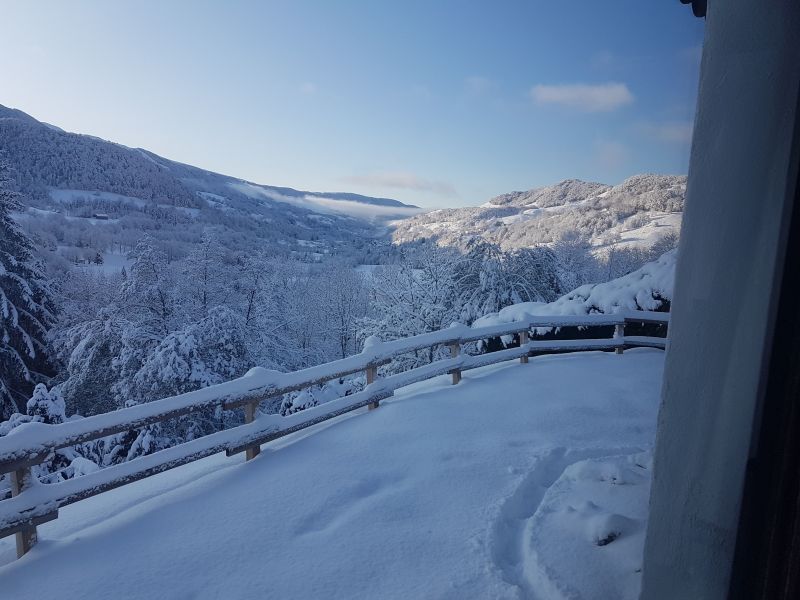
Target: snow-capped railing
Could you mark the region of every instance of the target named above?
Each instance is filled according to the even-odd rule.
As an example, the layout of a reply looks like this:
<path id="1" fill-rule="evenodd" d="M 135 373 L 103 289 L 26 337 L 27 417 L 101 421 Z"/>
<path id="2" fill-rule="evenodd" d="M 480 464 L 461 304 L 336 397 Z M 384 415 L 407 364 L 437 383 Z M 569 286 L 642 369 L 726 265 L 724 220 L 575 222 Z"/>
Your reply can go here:
<path id="1" fill-rule="evenodd" d="M 614 350 L 621 354 L 625 347 L 644 346 L 665 348 L 666 338 L 623 335 L 626 323 L 669 323 L 669 314 L 634 311 L 626 314 L 534 317 L 524 320 L 476 328 L 458 325 L 443 330 L 387 342 L 370 339 L 361 354 L 287 374 L 256 367 L 239 379 L 172 397 L 57 425 L 30 423 L 19 427 L 0 439 L 0 473 L 10 473 L 12 498 L 0 501 L 0 538 L 16 532 L 18 557 L 28 551 L 36 541 L 36 526 L 56 518 L 60 507 L 223 451 L 229 456 L 245 451 L 247 460 L 255 457 L 263 444 L 362 407 L 377 408 L 381 400 L 391 397 L 397 389 L 444 374 L 451 374 L 453 384 L 459 383 L 463 371 L 515 359 L 525 363 L 532 353 L 589 350 Z M 82 476 L 53 484 L 39 484 L 30 468 L 48 460 L 56 450 L 167 420 L 205 409 L 217 407 L 246 409 L 244 424 Z M 272 414 L 255 417 L 260 401 L 360 372 L 365 372 L 367 384 L 363 391 L 284 417 Z M 438 346 L 449 346 L 452 357 L 379 379 L 377 369 L 403 354 Z M 530 331 L 540 328 L 593 327 L 614 326 L 614 337 L 597 339 L 530 340 Z M 462 345 L 471 342 L 512 335 L 519 336 L 519 346 L 475 356 L 462 354 Z"/>

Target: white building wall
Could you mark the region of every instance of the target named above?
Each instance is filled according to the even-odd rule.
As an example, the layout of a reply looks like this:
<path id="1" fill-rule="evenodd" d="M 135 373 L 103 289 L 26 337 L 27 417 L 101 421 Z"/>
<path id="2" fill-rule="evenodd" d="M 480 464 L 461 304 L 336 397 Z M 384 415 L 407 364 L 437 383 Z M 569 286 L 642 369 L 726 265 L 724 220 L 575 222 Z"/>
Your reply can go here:
<path id="1" fill-rule="evenodd" d="M 707 26 L 686 204 L 676 277 L 676 286 L 655 457 L 650 520 L 645 552 L 642 599 L 713 599 L 726 597 L 735 543 L 743 479 L 762 369 L 762 356 L 770 329 L 770 302 L 777 262 L 783 254 L 781 232 L 787 216 L 791 145 L 798 112 L 798 84 L 800 80 L 800 3 L 789 0 L 709 0 Z"/>

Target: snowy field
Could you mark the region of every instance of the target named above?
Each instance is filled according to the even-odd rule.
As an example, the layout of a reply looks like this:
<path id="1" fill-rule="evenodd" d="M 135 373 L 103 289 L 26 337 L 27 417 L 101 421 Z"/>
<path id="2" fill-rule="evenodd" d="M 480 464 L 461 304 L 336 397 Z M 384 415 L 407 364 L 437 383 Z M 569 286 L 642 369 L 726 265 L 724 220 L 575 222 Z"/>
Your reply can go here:
<path id="1" fill-rule="evenodd" d="M 533 358 L 528 365 L 509 363 L 468 372 L 457 387 L 446 376 L 407 388 L 373 412 L 360 411 L 272 443 L 253 461 L 215 456 L 63 508 L 58 520 L 39 527 L 41 542 L 26 556 L 14 562 L 13 537 L 0 540 L 0 586 L 3 598 L 28 599 L 115 598 L 225 599 L 246 598 L 431 598 L 628 599 L 637 597 L 650 467 L 647 452 L 653 443 L 663 358 L 660 350 L 634 349 L 621 356 L 598 352 Z"/>

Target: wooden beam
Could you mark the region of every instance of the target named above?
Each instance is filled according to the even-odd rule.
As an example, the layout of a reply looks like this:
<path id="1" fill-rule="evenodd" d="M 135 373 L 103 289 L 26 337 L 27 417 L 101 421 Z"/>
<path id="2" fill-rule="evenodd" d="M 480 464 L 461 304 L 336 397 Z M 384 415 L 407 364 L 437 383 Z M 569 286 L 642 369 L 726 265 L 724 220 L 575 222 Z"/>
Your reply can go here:
<path id="1" fill-rule="evenodd" d="M 520 331 L 519 338 L 519 342 L 521 348 L 528 344 L 529 340 L 529 334 L 528 330 Z M 520 364 L 526 364 L 529 362 L 529 358 L 528 353 L 520 357 Z"/>
<path id="2" fill-rule="evenodd" d="M 366 377 L 366 385 L 368 386 L 373 383 L 374 383 L 377 378 L 377 366 L 373 365 L 369 365 L 365 371 Z M 380 400 L 377 400 L 368 404 L 368 410 L 373 410 L 379 407 Z"/>
<path id="3" fill-rule="evenodd" d="M 625 316 L 624 321 L 626 323 L 638 324 L 649 323 L 661 324 L 668 325 L 670 321 L 670 313 L 646 311 L 632 311 Z"/>
<path id="4" fill-rule="evenodd" d="M 614 337 L 615 340 L 624 339 L 624 329 L 625 325 L 624 324 L 619 324 L 615 326 Z M 616 354 L 623 354 L 624 349 L 624 345 L 623 345 L 616 348 L 615 351 Z"/>
<path id="5" fill-rule="evenodd" d="M 16 544 L 17 558 L 21 557 L 29 551 L 37 542 L 38 537 L 36 525 L 31 522 L 16 532 Z M 20 495 L 25 490 L 31 487 L 34 483 L 32 471 L 30 467 L 10 472 L 11 490 L 12 497 Z"/>
<path id="6" fill-rule="evenodd" d="M 252 402 L 244 405 L 245 419 L 245 423 L 252 423 L 255 419 L 258 403 L 256 402 Z M 248 448 L 245 452 L 246 456 L 246 462 L 258 456 L 261 450 L 260 444 L 258 444 Z"/>
<path id="7" fill-rule="evenodd" d="M 456 358 L 460 355 L 461 347 L 461 343 L 455 342 L 449 345 L 450 348 L 451 358 Z M 452 379 L 452 384 L 454 385 L 458 384 L 461 380 L 462 376 L 461 369 L 455 369 L 451 371 Z"/>
<path id="8" fill-rule="evenodd" d="M 377 405 L 381 399 L 389 398 L 393 395 L 393 391 L 389 390 L 384 390 L 375 394 L 372 399 L 367 399 L 324 414 L 319 415 L 313 418 L 296 424 L 286 428 L 271 432 L 266 432 L 257 438 L 258 443 L 262 444 L 267 443 L 328 420 L 369 405 L 373 403 Z M 229 446 L 225 451 L 227 455 L 231 456 L 246 450 L 247 447 L 253 443 L 252 439 L 245 444 Z"/>
<path id="9" fill-rule="evenodd" d="M 59 512 L 56 508 L 56 510 L 40 515 L 27 518 L 22 517 L 17 521 L 6 527 L 0 529 L 0 538 L 19 532 L 26 528 L 31 526 L 35 527 L 56 519 L 59 515 Z"/>

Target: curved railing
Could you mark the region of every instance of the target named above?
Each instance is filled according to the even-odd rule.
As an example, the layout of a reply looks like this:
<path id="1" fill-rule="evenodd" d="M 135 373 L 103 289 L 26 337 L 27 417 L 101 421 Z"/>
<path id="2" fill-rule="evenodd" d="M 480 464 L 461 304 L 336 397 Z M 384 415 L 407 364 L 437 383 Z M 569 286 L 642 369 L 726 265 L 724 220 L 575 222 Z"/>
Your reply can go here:
<path id="1" fill-rule="evenodd" d="M 0 474 L 10 473 L 12 498 L 0 501 L 0 538 L 16 533 L 18 557 L 28 551 L 36 541 L 36 526 L 56 518 L 61 507 L 115 488 L 223 451 L 229 456 L 245 451 L 248 460 L 256 456 L 262 444 L 362 407 L 377 408 L 381 400 L 391 397 L 397 389 L 444 374 L 451 374 L 453 383 L 459 383 L 462 371 L 516 359 L 524 363 L 532 353 L 592 350 L 614 350 L 619 354 L 627 347 L 643 346 L 665 348 L 666 338 L 623 335 L 626 323 L 669 323 L 668 313 L 632 311 L 625 314 L 537 317 L 478 328 L 456 325 L 447 329 L 392 341 L 368 344 L 360 354 L 306 369 L 288 373 L 255 368 L 239 379 L 172 397 L 60 424 L 27 423 L 0 439 Z M 56 450 L 164 421 L 213 407 L 228 409 L 245 407 L 245 423 L 92 473 L 53 484 L 38 484 L 30 468 L 50 459 Z M 285 417 L 272 414 L 255 417 L 260 401 L 365 371 L 367 386 L 361 391 Z M 438 346 L 450 347 L 450 357 L 384 378 L 377 377 L 377 368 L 406 353 Z M 613 338 L 550 340 L 530 340 L 530 331 L 541 328 L 582 327 L 605 327 L 614 326 Z M 479 355 L 468 355 L 461 352 L 463 344 L 511 335 L 519 336 L 519 346 Z"/>

